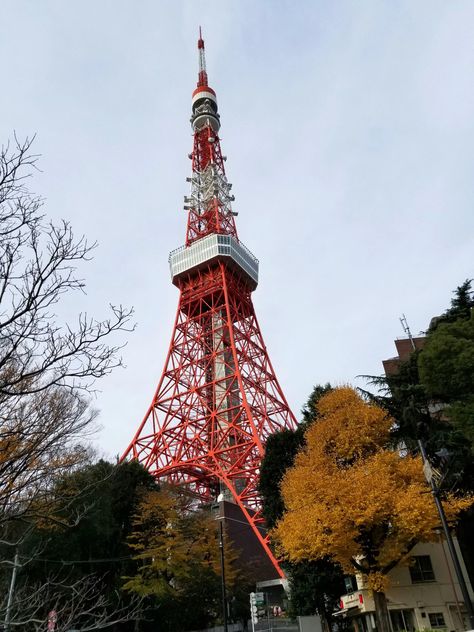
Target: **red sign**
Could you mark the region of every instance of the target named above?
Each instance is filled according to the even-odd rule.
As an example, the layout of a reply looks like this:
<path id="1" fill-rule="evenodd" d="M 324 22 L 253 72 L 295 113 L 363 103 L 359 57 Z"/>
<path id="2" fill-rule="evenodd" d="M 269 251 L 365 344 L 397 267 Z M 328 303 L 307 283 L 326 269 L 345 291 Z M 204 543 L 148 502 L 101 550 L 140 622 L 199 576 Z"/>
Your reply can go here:
<path id="1" fill-rule="evenodd" d="M 48 632 L 53 632 L 56 628 L 57 617 L 57 613 L 55 610 L 51 610 L 48 614 Z"/>

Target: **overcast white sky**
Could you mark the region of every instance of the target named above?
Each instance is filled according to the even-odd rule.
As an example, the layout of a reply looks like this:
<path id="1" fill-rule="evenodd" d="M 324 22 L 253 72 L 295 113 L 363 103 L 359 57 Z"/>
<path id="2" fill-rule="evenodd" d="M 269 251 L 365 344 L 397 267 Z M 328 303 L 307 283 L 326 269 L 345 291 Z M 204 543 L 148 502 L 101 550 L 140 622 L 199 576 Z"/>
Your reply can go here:
<path id="1" fill-rule="evenodd" d="M 260 260 L 260 284 L 254 295 L 257 314 L 278 377 L 296 416 L 315 382 L 355 382 L 358 374 L 382 372 L 381 360 L 394 354 L 393 339 L 403 334 L 398 318 L 404 312 L 414 333 L 426 328 L 430 318 L 447 308 L 453 289 L 474 272 L 474 1 L 449 1 L 219 0 L 127 0 L 0 0 L 0 53 L 1 57 L 0 140 L 37 133 L 36 150 L 42 155 L 40 172 L 31 183 L 35 191 L 45 197 L 48 216 L 71 220 L 76 232 L 100 243 L 94 260 L 83 270 L 88 282 L 88 296 L 73 297 L 67 306 L 71 313 L 86 310 L 102 318 L 109 302 L 135 306 L 137 327 L 123 353 L 126 366 L 101 382 L 95 405 L 101 410 L 98 446 L 108 457 L 124 451 L 153 396 L 168 347 L 179 292 L 169 281 L 168 252 L 183 243 L 186 217 L 181 205 L 191 167 L 186 155 L 191 151 L 190 106 L 197 70 L 196 38 L 199 23 L 203 25 L 210 82 L 217 92 L 222 122 L 222 145 L 237 202 L 239 237 Z"/>

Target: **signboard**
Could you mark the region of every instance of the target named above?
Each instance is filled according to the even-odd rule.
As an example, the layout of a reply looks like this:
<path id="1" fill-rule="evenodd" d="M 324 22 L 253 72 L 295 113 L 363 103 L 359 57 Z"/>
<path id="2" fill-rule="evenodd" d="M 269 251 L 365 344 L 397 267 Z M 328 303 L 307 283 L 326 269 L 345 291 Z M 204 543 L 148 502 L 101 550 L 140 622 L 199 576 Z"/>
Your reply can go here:
<path id="1" fill-rule="evenodd" d="M 341 596 L 341 609 L 348 609 L 361 606 L 364 602 L 363 596 L 362 592 L 358 591 L 356 592 Z"/>
<path id="2" fill-rule="evenodd" d="M 256 595 L 253 591 L 250 594 L 250 610 L 252 626 L 252 630 L 255 631 L 255 624 L 258 623 L 258 608 L 256 604 Z"/>
<path id="3" fill-rule="evenodd" d="M 258 606 L 264 606 L 265 604 L 265 594 L 262 592 L 256 592 L 254 593 L 255 597 L 255 604 Z"/>
<path id="4" fill-rule="evenodd" d="M 259 617 L 262 613 L 261 611 L 265 606 L 265 594 L 262 592 L 251 592 L 250 595 L 250 609 L 252 625 L 252 629 L 255 630 L 255 624 L 259 622 Z"/>

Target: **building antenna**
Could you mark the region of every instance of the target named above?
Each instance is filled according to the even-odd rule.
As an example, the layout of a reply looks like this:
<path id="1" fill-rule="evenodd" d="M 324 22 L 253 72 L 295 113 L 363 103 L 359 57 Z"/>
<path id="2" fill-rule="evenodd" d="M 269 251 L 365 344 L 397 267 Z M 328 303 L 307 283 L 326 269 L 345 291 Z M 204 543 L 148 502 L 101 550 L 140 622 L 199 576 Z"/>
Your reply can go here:
<path id="1" fill-rule="evenodd" d="M 405 333 L 408 337 L 411 343 L 413 350 L 416 350 L 416 348 L 414 340 L 409 326 L 405 314 L 402 314 L 402 317 L 399 318 L 400 322 Z"/>

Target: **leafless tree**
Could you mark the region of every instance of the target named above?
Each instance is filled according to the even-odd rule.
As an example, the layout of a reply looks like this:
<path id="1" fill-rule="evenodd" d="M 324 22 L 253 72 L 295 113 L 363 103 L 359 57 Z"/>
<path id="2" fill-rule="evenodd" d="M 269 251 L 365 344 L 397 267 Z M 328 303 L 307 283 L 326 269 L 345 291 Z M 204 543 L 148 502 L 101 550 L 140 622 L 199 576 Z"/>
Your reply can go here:
<path id="1" fill-rule="evenodd" d="M 33 508 L 37 516 L 42 511 L 52 514 L 46 501 L 52 480 L 84 459 L 84 449 L 81 445 L 85 433 L 90 430 L 95 414 L 90 408 L 87 393 L 94 388 L 94 382 L 121 364 L 120 344 L 108 344 L 117 332 L 130 329 L 131 310 L 111 305 L 111 317 L 101 321 L 80 313 L 76 325 L 60 321 L 55 312 L 65 293 L 84 290 L 84 282 L 77 274 L 77 266 L 89 260 L 95 244 L 90 245 L 83 236 L 76 240 L 68 223 L 64 221 L 57 225 L 46 222 L 42 212 L 42 200 L 31 193 L 26 185 L 36 167 L 38 157 L 32 153 L 32 138 L 20 142 L 15 135 L 14 142 L 0 150 L 0 538 L 5 524 L 15 518 L 28 516 Z"/>
<path id="2" fill-rule="evenodd" d="M 61 301 L 69 292 L 84 291 L 85 282 L 78 274 L 78 267 L 89 260 L 96 243 L 90 245 L 84 237 L 75 238 L 67 220 L 56 224 L 46 221 L 42 211 L 43 201 L 28 190 L 27 183 L 37 165 L 37 156 L 32 153 L 32 138 L 21 141 L 15 136 L 14 141 L 0 150 L 0 550 L 17 550 L 33 530 L 61 522 L 80 520 L 81 512 L 77 499 L 78 489 L 58 493 L 57 481 L 88 460 L 88 451 L 84 441 L 93 429 L 96 412 L 91 408 L 89 396 L 96 381 L 121 364 L 120 350 L 122 343 L 115 334 L 133 329 L 130 323 L 132 310 L 110 304 L 110 316 L 104 320 L 97 320 L 86 313 L 79 314 L 75 324 L 63 321 L 59 314 Z M 11 615 L 9 627 L 28 630 L 45 629 L 45 621 L 39 603 L 51 603 L 51 609 L 61 609 L 61 626 L 58 631 L 70 629 L 76 619 L 81 621 L 81 630 L 101 629 L 113 616 L 100 595 L 100 578 L 89 576 L 86 581 L 69 583 L 64 579 L 50 579 L 41 586 L 31 586 L 25 581 L 14 601 L 16 616 Z M 9 572 L 12 556 L 8 554 L 0 563 Z M 74 505 L 76 514 L 64 511 L 69 505 Z M 69 595 L 67 601 L 61 601 L 65 593 Z"/>
<path id="3" fill-rule="evenodd" d="M 142 617 L 142 599 L 135 597 L 124 602 L 119 594 L 112 606 L 104 595 L 101 579 L 94 575 L 87 575 L 79 580 L 69 581 L 64 576 L 51 577 L 45 582 L 18 590 L 13 603 L 7 616 L 7 595 L 0 604 L 0 620 L 6 623 L 9 629 L 27 632 L 43 632 L 48 629 L 48 620 L 54 620 L 54 632 L 68 632 L 72 630 L 80 630 L 80 632 L 88 632 L 110 628 L 122 622 L 138 620 Z"/>
<path id="4" fill-rule="evenodd" d="M 76 266 L 89 259 L 96 244 L 89 244 L 84 236 L 76 240 L 66 220 L 57 225 L 46 222 L 42 213 L 42 200 L 28 192 L 26 182 L 36 164 L 37 157 L 31 153 L 31 139 L 21 142 L 16 139 L 13 147 L 7 146 L 0 153 L 0 395 L 18 396 L 46 389 L 53 385 L 65 385 L 71 388 L 91 389 L 95 379 L 100 378 L 121 363 L 119 352 L 120 346 L 107 344 L 112 334 L 129 327 L 131 311 L 119 306 L 110 305 L 111 317 L 100 321 L 84 313 L 78 315 L 77 324 L 58 323 L 54 310 L 60 300 L 67 292 L 84 290 L 84 281 L 77 274 Z"/>

